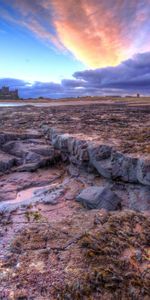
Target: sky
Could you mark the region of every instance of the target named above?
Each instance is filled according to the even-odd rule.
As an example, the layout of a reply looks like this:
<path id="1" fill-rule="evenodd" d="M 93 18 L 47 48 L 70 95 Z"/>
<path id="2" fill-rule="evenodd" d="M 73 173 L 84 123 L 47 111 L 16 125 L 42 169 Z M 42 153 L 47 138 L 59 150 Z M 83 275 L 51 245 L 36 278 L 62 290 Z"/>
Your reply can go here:
<path id="1" fill-rule="evenodd" d="M 150 0 L 55 0 L 0 0 L 0 87 L 7 84 L 11 89 L 18 88 L 20 96 L 25 98 L 32 97 L 48 97 L 52 98 L 85 96 L 90 95 L 123 95 L 140 93 L 144 95 L 150 95 Z"/>

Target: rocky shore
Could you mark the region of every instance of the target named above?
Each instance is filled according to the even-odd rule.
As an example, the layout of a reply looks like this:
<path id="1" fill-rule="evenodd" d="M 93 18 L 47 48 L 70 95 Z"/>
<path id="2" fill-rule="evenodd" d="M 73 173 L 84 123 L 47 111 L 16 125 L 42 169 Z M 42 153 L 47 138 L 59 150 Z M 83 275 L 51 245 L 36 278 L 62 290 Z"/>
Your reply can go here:
<path id="1" fill-rule="evenodd" d="M 148 230 L 150 223 L 150 105 L 138 105 L 128 102 L 105 104 L 88 104 L 84 106 L 36 107 L 31 106 L 10 108 L 1 108 L 0 117 L 0 211 L 0 299 L 67 299 L 149 299 L 149 268 L 150 250 L 149 246 L 150 236 Z"/>

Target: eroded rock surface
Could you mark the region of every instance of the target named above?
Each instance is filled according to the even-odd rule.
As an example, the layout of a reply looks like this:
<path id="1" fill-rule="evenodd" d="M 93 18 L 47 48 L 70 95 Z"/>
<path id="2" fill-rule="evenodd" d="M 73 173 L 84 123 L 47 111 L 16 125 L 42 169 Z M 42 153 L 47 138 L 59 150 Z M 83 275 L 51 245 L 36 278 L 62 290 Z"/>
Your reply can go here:
<path id="1" fill-rule="evenodd" d="M 150 186 L 150 157 L 140 158 L 129 155 L 124 154 L 116 150 L 112 147 L 104 144 L 98 145 L 95 144 L 90 141 L 81 140 L 72 136 L 68 134 L 60 134 L 57 130 L 53 129 L 47 129 L 47 133 L 54 148 L 59 149 L 62 154 L 62 158 L 67 159 L 72 163 L 77 164 L 75 165 L 91 166 L 95 168 L 101 176 L 109 179 L 120 180 L 124 182 L 133 183 L 139 183 Z"/>
<path id="2" fill-rule="evenodd" d="M 49 164 L 54 162 L 54 160 L 58 158 L 58 153 L 55 152 L 53 147 L 47 144 L 43 136 L 39 131 L 31 130 L 27 130 L 22 133 L 14 134 L 7 132 L 3 132 L 0 136 L 0 142 L 1 140 L 0 147 L 0 172 L 3 173 L 6 171 L 8 171 L 14 167 L 18 171 L 34 171 L 41 167 L 45 167 Z"/>

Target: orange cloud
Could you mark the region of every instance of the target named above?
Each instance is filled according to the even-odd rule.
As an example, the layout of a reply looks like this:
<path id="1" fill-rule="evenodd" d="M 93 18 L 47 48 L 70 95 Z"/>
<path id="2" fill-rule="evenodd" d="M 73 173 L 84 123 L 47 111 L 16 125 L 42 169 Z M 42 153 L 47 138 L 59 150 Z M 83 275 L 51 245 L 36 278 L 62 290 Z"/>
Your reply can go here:
<path id="1" fill-rule="evenodd" d="M 123 60 L 134 54 L 136 49 L 133 45 L 135 37 L 140 29 L 140 25 L 148 18 L 148 14 L 139 7 L 138 1 L 134 0 L 125 2 L 121 0 L 111 1 L 83 0 L 78 1 L 70 0 L 51 0 L 55 14 L 54 24 L 59 38 L 65 47 L 73 53 L 75 57 L 90 67 L 95 68 L 109 66 L 115 66 Z"/>

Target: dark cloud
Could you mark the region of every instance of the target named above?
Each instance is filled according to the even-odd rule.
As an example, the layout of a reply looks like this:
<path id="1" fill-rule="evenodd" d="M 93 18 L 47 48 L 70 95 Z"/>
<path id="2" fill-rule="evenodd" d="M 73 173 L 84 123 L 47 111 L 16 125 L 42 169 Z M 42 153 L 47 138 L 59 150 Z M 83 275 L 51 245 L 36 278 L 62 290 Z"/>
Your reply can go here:
<path id="1" fill-rule="evenodd" d="M 70 88 L 72 89 L 73 88 L 79 88 L 84 86 L 84 81 L 82 80 L 74 80 L 64 79 L 65 80 L 62 80 L 61 84 L 64 88 L 68 89 L 67 88 L 71 89 Z"/>
<path id="2" fill-rule="evenodd" d="M 102 95 L 117 94 L 124 95 L 129 93 L 134 94 L 138 92 L 146 95 L 150 94 L 150 52 L 139 54 L 128 60 L 124 61 L 116 67 L 109 67 L 93 70 L 87 70 L 79 72 L 75 72 L 73 75 L 73 79 L 64 79 L 61 83 L 47 82 L 46 83 L 40 82 L 35 82 L 33 83 L 21 80 L 6 78 L 8 79 L 0 79 L 0 87 L 7 84 L 11 88 L 18 88 L 21 97 L 41 97 L 39 96 L 54 98 L 69 97 L 73 97 L 91 95 Z"/>
<path id="3" fill-rule="evenodd" d="M 11 88 L 25 88 L 23 87 L 29 83 L 27 82 L 22 80 L 9 78 L 0 78 L 0 87 L 5 86 L 9 86 Z"/>
<path id="4" fill-rule="evenodd" d="M 150 91 L 150 52 L 138 54 L 131 59 L 127 60 L 123 62 L 119 65 L 115 67 L 108 67 L 100 69 L 92 70 L 86 70 L 81 72 L 77 72 L 73 75 L 76 80 L 83 80 L 86 82 L 86 86 L 101 90 L 111 88 L 111 90 L 120 90 L 125 93 L 132 92 L 136 92 L 138 88 L 139 92 L 146 92 Z"/>

